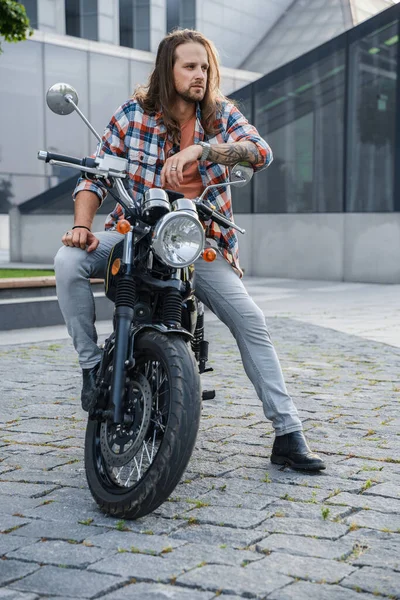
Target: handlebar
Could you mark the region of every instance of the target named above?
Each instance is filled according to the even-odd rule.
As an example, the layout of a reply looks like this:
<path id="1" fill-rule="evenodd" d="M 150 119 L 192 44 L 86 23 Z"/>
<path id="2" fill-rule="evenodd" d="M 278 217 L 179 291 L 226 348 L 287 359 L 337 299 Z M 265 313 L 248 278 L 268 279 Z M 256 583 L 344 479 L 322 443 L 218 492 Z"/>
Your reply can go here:
<path id="1" fill-rule="evenodd" d="M 225 228 L 231 228 L 235 229 L 244 235 L 245 230 L 241 228 L 218 212 L 213 210 L 212 208 L 206 205 L 200 201 L 196 201 L 196 207 L 200 217 L 204 219 L 212 219 L 216 223 L 221 226 Z"/>
<path id="2" fill-rule="evenodd" d="M 72 165 L 78 165 L 83 167 L 96 168 L 96 160 L 90 157 L 86 157 L 82 159 L 61 154 L 44 151 L 38 151 L 38 159 L 45 161 L 47 164 L 51 161 L 57 161 L 71 164 Z"/>
<path id="3" fill-rule="evenodd" d="M 102 171 L 101 167 L 99 168 L 98 160 L 90 157 L 85 157 L 82 159 L 65 155 L 43 151 L 38 151 L 38 159 L 43 161 L 61 166 L 69 166 L 76 169 L 78 168 L 87 173 L 92 173 L 97 176 L 112 175 L 115 179 L 115 183 L 118 189 L 119 195 L 125 198 L 125 202 L 115 196 L 116 201 L 121 203 L 128 210 L 134 207 L 138 210 L 138 208 L 127 193 L 122 183 L 119 179 L 126 177 L 126 172 L 111 171 L 113 164 L 104 166 L 109 168 L 105 171 Z M 200 217 L 206 220 L 211 219 L 220 226 L 227 228 L 232 228 L 244 234 L 245 230 L 239 227 L 234 223 L 202 202 L 204 196 L 208 189 L 228 184 L 215 184 L 206 188 L 200 198 L 195 202 L 198 213 Z M 167 193 L 171 196 L 182 197 L 182 194 L 167 189 Z M 114 197 L 110 189 L 108 189 L 109 193 Z M 231 185 L 236 182 L 230 182 Z"/>

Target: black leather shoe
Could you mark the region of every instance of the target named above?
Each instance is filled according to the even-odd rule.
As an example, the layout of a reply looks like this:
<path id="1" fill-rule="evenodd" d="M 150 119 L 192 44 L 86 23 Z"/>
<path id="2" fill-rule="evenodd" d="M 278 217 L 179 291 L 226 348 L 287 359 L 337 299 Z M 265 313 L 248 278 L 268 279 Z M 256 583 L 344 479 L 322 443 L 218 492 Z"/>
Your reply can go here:
<path id="1" fill-rule="evenodd" d="M 96 379 L 97 373 L 99 366 L 99 364 L 94 367 L 89 369 L 82 369 L 83 380 L 83 384 L 81 394 L 81 399 L 82 409 L 87 412 L 95 405 L 97 397 L 97 392 Z"/>
<path id="2" fill-rule="evenodd" d="M 271 462 L 275 464 L 284 465 L 289 465 L 294 469 L 314 471 L 320 470 L 324 470 L 326 466 L 322 459 L 316 454 L 311 451 L 309 447 L 302 431 L 297 431 L 276 437 L 273 445 L 271 457 Z"/>

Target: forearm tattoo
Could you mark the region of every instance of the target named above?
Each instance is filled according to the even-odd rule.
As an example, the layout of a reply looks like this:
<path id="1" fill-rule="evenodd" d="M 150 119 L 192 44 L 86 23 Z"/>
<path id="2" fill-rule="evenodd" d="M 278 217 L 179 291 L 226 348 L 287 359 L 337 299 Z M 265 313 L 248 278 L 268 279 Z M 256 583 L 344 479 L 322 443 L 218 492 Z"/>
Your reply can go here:
<path id="1" fill-rule="evenodd" d="M 261 157 L 256 145 L 250 141 L 244 141 L 242 142 L 238 142 L 232 143 L 211 145 L 211 149 L 207 158 L 207 161 L 214 162 L 219 164 L 231 166 L 239 162 L 245 161 L 255 165 L 261 161 Z"/>

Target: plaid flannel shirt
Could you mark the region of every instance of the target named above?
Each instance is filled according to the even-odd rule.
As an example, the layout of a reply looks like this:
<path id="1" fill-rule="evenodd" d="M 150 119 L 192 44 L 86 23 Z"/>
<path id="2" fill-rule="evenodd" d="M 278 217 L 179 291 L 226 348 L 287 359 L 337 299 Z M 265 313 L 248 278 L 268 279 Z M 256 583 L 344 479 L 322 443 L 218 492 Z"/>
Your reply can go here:
<path id="1" fill-rule="evenodd" d="M 165 161 L 164 150 L 167 132 L 162 120 L 162 113 L 146 114 L 135 99 L 130 99 L 117 109 L 103 135 L 101 152 L 128 158 L 128 170 L 130 181 L 130 193 L 139 202 L 148 188 L 161 187 L 160 173 Z M 261 137 L 256 128 L 251 125 L 233 104 L 223 101 L 214 124 L 217 133 L 210 137 L 206 136 L 201 123 L 201 108 L 197 104 L 194 144 L 204 140 L 211 144 L 215 144 L 250 141 L 256 145 L 261 157 L 260 162 L 253 166 L 255 171 L 264 169 L 273 161 L 272 152 L 269 146 Z M 220 227 L 210 220 L 206 225 L 206 237 L 215 240 L 223 255 L 241 275 L 239 263 L 238 240 L 234 230 Z M 214 184 L 227 182 L 229 178 L 229 167 L 207 161 L 199 161 L 198 166 L 204 187 Z M 233 220 L 230 188 L 221 187 L 209 190 L 205 199 L 215 206 L 217 210 L 229 219 Z M 86 190 L 96 193 L 101 204 L 108 193 L 96 183 L 80 178 L 74 191 L 74 198 L 79 191 Z M 124 217 L 122 207 L 118 204 L 108 216 L 105 225 L 106 230 L 115 228 L 117 221 Z M 174 145 L 170 155 L 179 152 L 179 146 Z"/>

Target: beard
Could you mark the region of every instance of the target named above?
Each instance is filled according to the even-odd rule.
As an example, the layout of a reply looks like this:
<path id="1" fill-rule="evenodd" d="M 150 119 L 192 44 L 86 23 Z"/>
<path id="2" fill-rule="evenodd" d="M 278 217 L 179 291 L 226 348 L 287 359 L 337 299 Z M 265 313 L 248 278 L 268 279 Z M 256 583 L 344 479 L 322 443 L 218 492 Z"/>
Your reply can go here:
<path id="1" fill-rule="evenodd" d="M 203 100 L 205 93 L 204 87 L 200 90 L 198 87 L 196 92 L 195 89 L 197 89 L 192 87 L 184 91 L 176 91 L 177 95 L 185 101 L 194 104 Z"/>

